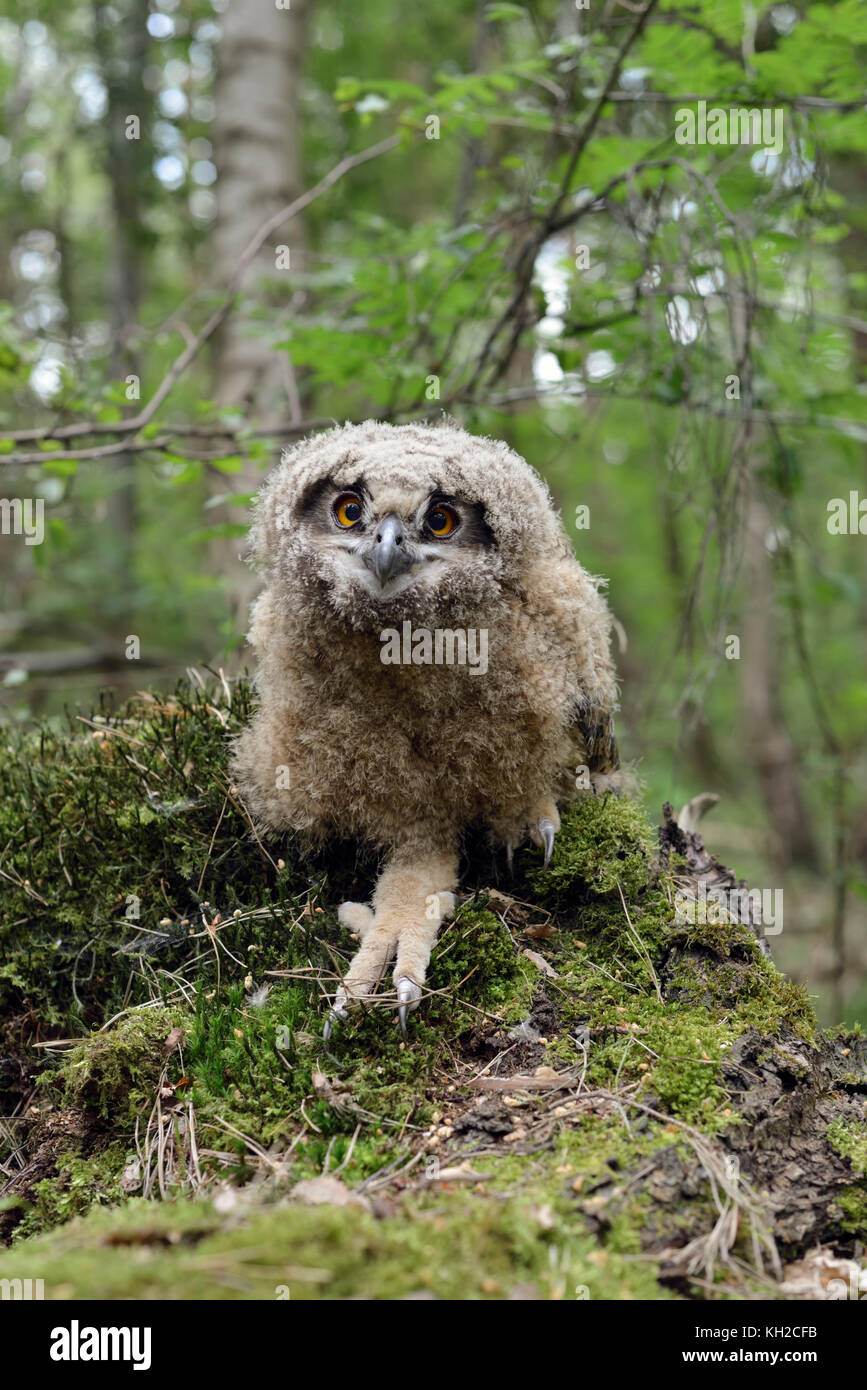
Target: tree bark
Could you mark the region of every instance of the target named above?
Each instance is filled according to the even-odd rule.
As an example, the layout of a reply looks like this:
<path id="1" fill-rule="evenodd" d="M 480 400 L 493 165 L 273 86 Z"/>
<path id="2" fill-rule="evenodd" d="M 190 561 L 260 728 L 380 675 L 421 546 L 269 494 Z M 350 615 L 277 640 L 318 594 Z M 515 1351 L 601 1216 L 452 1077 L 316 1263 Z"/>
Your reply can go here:
<path id="1" fill-rule="evenodd" d="M 774 592 L 771 558 L 766 543 L 771 525 L 765 506 L 756 494 L 754 482 L 747 513 L 745 569 L 749 596 L 744 617 L 742 661 L 742 701 L 745 724 L 745 743 L 759 776 L 761 791 L 773 832 L 773 856 L 781 869 L 795 863 L 816 870 L 820 869 L 819 854 L 804 799 L 797 763 L 798 756 L 788 730 L 780 696 L 781 661 L 774 612 Z"/>
<path id="2" fill-rule="evenodd" d="M 252 0 L 232 0 L 221 20 L 214 130 L 215 161 L 218 169 L 216 222 L 213 242 L 217 282 L 226 282 L 260 224 L 302 192 L 298 91 L 305 44 L 307 0 L 292 0 L 291 9 Z M 297 410 L 297 392 L 289 359 L 241 308 L 228 322 L 217 343 L 216 398 L 221 406 L 240 408 L 262 426 Z M 282 276 L 284 286 L 272 323 L 285 324 L 293 297 L 293 274 L 302 264 L 304 229 L 297 217 L 261 251 L 248 272 L 247 287 L 254 290 L 256 278 Z M 226 579 L 235 626 L 242 625 L 257 584 L 239 558 L 239 540 L 214 541 L 211 558 L 218 572 Z M 230 480 L 238 493 L 255 492 L 262 477 L 258 467 L 248 464 Z M 290 270 L 276 268 L 276 246 L 289 246 Z M 220 474 L 212 491 L 226 492 L 227 477 Z M 215 519 L 239 521 L 237 509 Z"/>
<path id="3" fill-rule="evenodd" d="M 109 181 L 112 218 L 108 275 L 111 333 L 111 380 L 120 385 L 130 374 L 142 379 L 134 338 L 139 319 L 143 290 L 143 253 L 149 243 L 143 217 L 151 181 L 152 144 L 149 136 L 152 99 L 143 82 L 148 50 L 148 0 L 129 0 L 119 20 L 116 10 L 99 2 L 94 8 L 94 41 L 107 91 L 105 166 Z M 125 635 L 136 631 L 133 603 L 135 587 L 134 565 L 137 518 L 135 455 L 123 454 L 111 464 L 113 477 L 108 503 L 108 520 L 113 550 L 108 558 L 114 592 L 120 599 L 116 617 L 105 615 L 112 645 L 122 652 Z M 138 138 L 128 138 L 127 121 L 133 115 L 141 122 Z M 138 411 L 141 402 L 132 399 L 129 410 Z"/>

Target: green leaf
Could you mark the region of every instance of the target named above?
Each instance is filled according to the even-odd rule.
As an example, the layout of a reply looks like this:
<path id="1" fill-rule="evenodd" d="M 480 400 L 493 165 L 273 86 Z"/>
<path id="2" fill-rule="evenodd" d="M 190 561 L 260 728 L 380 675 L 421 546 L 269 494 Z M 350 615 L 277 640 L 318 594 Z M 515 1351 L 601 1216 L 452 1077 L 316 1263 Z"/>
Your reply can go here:
<path id="1" fill-rule="evenodd" d="M 484 14 L 485 20 L 489 22 L 507 22 L 527 18 L 528 11 L 522 6 L 509 3 L 494 3 L 486 7 Z"/>

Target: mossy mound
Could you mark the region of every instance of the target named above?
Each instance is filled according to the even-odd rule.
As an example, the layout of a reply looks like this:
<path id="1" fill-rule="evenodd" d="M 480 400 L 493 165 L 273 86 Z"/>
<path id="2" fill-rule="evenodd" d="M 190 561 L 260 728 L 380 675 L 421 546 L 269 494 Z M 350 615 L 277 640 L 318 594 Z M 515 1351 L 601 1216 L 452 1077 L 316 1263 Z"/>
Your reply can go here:
<path id="1" fill-rule="evenodd" d="M 2 1277 L 22 1276 L 37 1263 L 49 1297 L 269 1297 L 288 1284 L 294 1297 L 397 1296 L 427 1291 L 442 1297 L 574 1296 L 575 1286 L 601 1298 L 696 1296 L 743 1293 L 746 1265 L 760 1282 L 818 1240 L 851 1248 L 863 1213 L 865 1040 L 819 1035 L 806 995 L 764 958 L 746 925 L 678 923 L 672 903 L 684 870 L 656 853 L 652 828 L 636 802 L 608 795 L 567 808 L 548 873 L 532 848 L 519 854 L 514 879 L 493 884 L 490 852 L 469 852 L 466 899 L 439 935 L 424 1001 L 402 1043 L 393 1010 L 369 1006 L 325 1043 L 322 1014 L 354 946 L 335 918 L 339 900 L 368 896 L 376 865 L 344 844 L 312 859 L 293 841 L 261 845 L 225 772 L 228 738 L 250 711 L 249 688 L 240 683 L 141 699 L 89 721 L 28 736 L 4 769 L 4 869 L 13 885 L 0 924 L 4 1110 L 13 1115 L 2 1220 L 11 1245 L 0 1261 Z M 731 1249 L 714 1236 L 721 1195 L 741 1208 L 739 1241 Z M 780 1179 L 808 1158 L 810 1182 Z"/>
<path id="2" fill-rule="evenodd" d="M 656 1282 L 651 1266 L 640 1265 L 616 1249 L 601 1251 L 592 1235 L 571 1223 L 552 1235 L 550 1222 L 568 1214 L 565 1200 L 559 1209 L 539 1203 L 541 1184 L 524 1185 L 511 1202 L 493 1173 L 490 1197 L 464 1191 L 466 1183 L 406 1196 L 399 1213 L 375 1214 L 374 1203 L 264 1206 L 226 1212 L 205 1201 L 155 1205 L 135 1198 L 122 1209 L 98 1211 L 86 1220 L 76 1220 L 49 1237 L 35 1238 L 2 1254 L 2 1277 L 23 1278 L 38 1267 L 47 1298 L 196 1300 L 313 1299 L 434 1297 L 448 1299 L 555 1298 L 671 1298 Z"/>
<path id="3" fill-rule="evenodd" d="M 251 834 L 249 818 L 227 777 L 227 744 L 251 714 L 250 686 L 244 680 L 212 690 L 181 684 L 172 695 L 158 698 L 144 693 L 115 711 L 107 697 L 99 711 L 86 718 L 72 715 L 25 736 L 6 729 L 6 755 L 0 764 L 0 836 L 4 889 L 0 928 L 0 1016 L 18 1019 L 23 1030 L 78 1032 L 153 992 L 142 988 L 142 972 L 160 981 L 169 969 L 182 966 L 199 979 L 215 952 L 204 926 L 218 921 L 225 954 L 245 950 L 260 967 L 279 961 L 276 928 L 293 908 L 353 884 L 358 860 L 351 846 L 333 847 L 327 859 L 312 861 L 288 841 L 278 862 Z M 234 913 L 245 916 L 237 928 Z"/>

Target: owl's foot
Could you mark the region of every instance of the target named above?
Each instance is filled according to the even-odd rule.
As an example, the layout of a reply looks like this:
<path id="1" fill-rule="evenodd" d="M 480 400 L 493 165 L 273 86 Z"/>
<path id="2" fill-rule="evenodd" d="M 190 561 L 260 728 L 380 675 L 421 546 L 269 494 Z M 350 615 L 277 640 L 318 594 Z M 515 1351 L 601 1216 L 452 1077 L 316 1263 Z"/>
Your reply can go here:
<path id="1" fill-rule="evenodd" d="M 402 977 L 395 980 L 398 1005 L 398 1016 L 400 1029 L 403 1037 L 407 1038 L 407 1014 L 417 1007 L 422 995 L 422 987 L 406 977 Z M 342 986 L 338 991 L 323 1028 L 323 1037 L 325 1041 L 330 1040 L 335 1024 L 345 1022 L 349 1015 L 350 998 Z"/>
<path id="2" fill-rule="evenodd" d="M 432 947 L 442 918 L 454 909 L 456 898 L 451 891 L 443 891 L 427 896 L 425 913 L 420 916 L 384 911 L 376 914 L 364 904 L 343 903 L 337 912 L 340 923 L 359 935 L 362 942 L 337 993 L 324 1026 L 323 1035 L 326 1041 L 330 1039 L 335 1024 L 346 1020 L 351 1009 L 369 997 L 380 982 L 391 960 L 397 956 L 394 972 L 395 992 L 377 996 L 377 1002 L 384 1005 L 397 1005 L 399 1026 L 405 1037 L 408 1013 L 418 1006 Z"/>
<path id="3" fill-rule="evenodd" d="M 530 837 L 533 843 L 544 849 L 543 869 L 548 867 L 553 853 L 555 837 L 560 828 L 560 817 L 555 805 L 551 803 L 539 816 L 530 830 Z M 509 874 L 513 874 L 514 843 L 510 841 L 506 846 L 507 863 Z"/>
<path id="4" fill-rule="evenodd" d="M 543 847 L 544 853 L 543 868 L 547 868 L 552 856 L 555 836 L 561 825 L 559 814 L 555 804 L 552 802 L 543 809 L 531 831 L 531 838 L 537 846 Z"/>
<path id="5" fill-rule="evenodd" d="M 406 925 L 397 938 L 397 957 L 393 976 L 398 998 L 398 1020 L 403 1037 L 407 1036 L 407 1017 L 419 1004 L 432 948 L 442 919 L 454 911 L 457 899 L 453 891 L 440 891 L 427 899 L 427 914 L 423 923 L 415 922 Z"/>
<path id="6" fill-rule="evenodd" d="M 557 828 L 549 816 L 542 816 L 536 823 L 529 836 L 534 844 L 545 850 L 545 857 L 542 861 L 542 868 L 546 870 L 554 851 L 554 837 L 557 833 Z M 506 842 L 506 866 L 509 871 L 509 877 L 514 878 L 514 842 L 510 840 Z"/>
<path id="7" fill-rule="evenodd" d="M 345 902 L 338 907 L 338 922 L 360 939 L 361 945 L 350 965 L 349 971 L 338 989 L 323 1030 L 323 1035 L 326 1041 L 330 1038 L 335 1024 L 346 1020 L 353 1005 L 358 1003 L 371 992 L 382 977 L 396 949 L 396 933 L 381 924 L 377 927 L 375 911 L 365 903 Z"/>
<path id="8" fill-rule="evenodd" d="M 544 848 L 543 868 L 547 868 L 550 862 L 553 853 L 554 843 L 557 828 L 549 817 L 543 817 L 538 822 L 533 837 L 535 843 L 540 843 Z"/>
<path id="9" fill-rule="evenodd" d="M 337 913 L 339 923 L 363 941 L 374 922 L 374 913 L 371 907 L 363 903 L 347 901 L 339 905 Z M 338 990 L 323 1029 L 323 1037 L 327 1042 L 330 1038 L 335 1024 L 345 1021 L 348 1016 L 349 995 L 342 985 Z"/>
<path id="10" fill-rule="evenodd" d="M 326 1042 L 330 1040 L 335 1025 L 342 1022 L 347 1018 L 346 999 L 345 991 L 341 988 L 337 993 L 334 1004 L 330 1009 L 323 1027 L 323 1038 Z"/>

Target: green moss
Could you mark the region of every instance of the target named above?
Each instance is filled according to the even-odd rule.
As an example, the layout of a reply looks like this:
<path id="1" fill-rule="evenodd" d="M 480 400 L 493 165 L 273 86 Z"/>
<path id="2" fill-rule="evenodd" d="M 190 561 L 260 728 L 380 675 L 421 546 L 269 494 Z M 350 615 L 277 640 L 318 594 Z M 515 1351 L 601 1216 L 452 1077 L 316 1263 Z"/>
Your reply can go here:
<path id="1" fill-rule="evenodd" d="M 783 1028 L 788 1029 L 807 1042 L 814 1043 L 816 1035 L 816 1020 L 806 991 L 776 969 L 773 963 L 761 954 L 754 939 L 742 928 L 738 928 L 740 939 L 730 943 L 730 949 L 738 948 L 741 958 L 737 961 L 727 960 L 718 953 L 681 956 L 667 972 L 667 988 L 671 999 L 701 1007 L 714 1016 L 732 1018 L 739 1026 L 739 1032 L 754 1026 L 762 1033 L 771 1034 Z"/>
<path id="2" fill-rule="evenodd" d="M 588 895 L 616 894 L 619 883 L 627 897 L 646 884 L 653 847 L 653 831 L 642 808 L 633 800 L 608 793 L 600 797 L 586 796 L 564 810 L 549 869 L 534 867 L 526 874 L 535 900 L 546 907 L 561 909 Z"/>
<path id="3" fill-rule="evenodd" d="M 835 1201 L 841 1212 L 840 1229 L 842 1233 L 856 1236 L 859 1240 L 863 1240 L 867 1227 L 867 1184 L 862 1183 L 845 1189 L 835 1197 Z"/>
<path id="4" fill-rule="evenodd" d="M 733 1117 L 720 1079 L 719 1066 L 740 1030 L 733 1024 L 723 1022 L 702 1009 L 662 1004 L 654 997 L 638 998 L 626 990 L 620 997 L 626 1002 L 614 1003 L 617 991 L 607 991 L 608 1003 L 584 993 L 589 1005 L 583 1012 L 590 1031 L 587 1078 L 591 1085 L 612 1088 L 638 1082 L 641 1088 L 637 1096 L 681 1119 L 713 1131 L 724 1127 Z"/>
<path id="5" fill-rule="evenodd" d="M 840 1229 L 845 1233 L 853 1235 L 862 1241 L 867 1230 L 867 1126 L 837 1120 L 827 1127 L 826 1138 L 835 1152 L 848 1161 L 854 1172 L 861 1180 L 845 1189 L 835 1197 L 835 1202 L 842 1214 Z"/>
<path id="6" fill-rule="evenodd" d="M 35 1186 L 32 1200 L 14 1231 L 15 1243 L 61 1225 L 87 1212 L 95 1205 L 112 1205 L 122 1200 L 121 1177 L 128 1156 L 122 1144 L 116 1144 L 89 1158 L 82 1158 L 72 1152 L 58 1156 L 56 1176 L 44 1179 Z"/>
<path id="7" fill-rule="evenodd" d="M 836 1121 L 827 1127 L 826 1136 L 833 1149 L 842 1157 L 848 1160 L 856 1174 L 867 1178 L 867 1127 L 863 1126 L 857 1127 L 853 1124 L 847 1124 L 842 1121 Z"/>
<path id="8" fill-rule="evenodd" d="M 457 998 L 465 999 L 471 997 L 477 1007 L 497 1007 L 510 997 L 511 985 L 516 973 L 516 948 L 509 929 L 491 912 L 469 903 L 457 913 L 455 918 L 441 935 L 432 968 L 429 982 L 432 989 L 453 992 Z"/>
<path id="9" fill-rule="evenodd" d="M 91 1110 L 118 1129 L 132 1123 L 143 1105 L 150 1108 L 165 1059 L 164 1046 L 172 1031 L 185 1021 L 186 1014 L 179 1008 L 143 1008 L 133 1012 L 106 1031 L 95 1033 L 79 1042 L 65 1055 L 57 1073 L 45 1073 L 44 1083 L 50 1090 L 58 1092 L 62 1103 Z"/>
<path id="10" fill-rule="evenodd" d="M 454 1189 L 406 1198 L 396 1214 L 379 1220 L 357 1207 L 270 1205 L 222 1218 L 205 1202 L 155 1205 L 134 1199 L 122 1210 L 96 1211 L 47 1238 L 39 1237 L 0 1255 L 0 1277 L 24 1277 L 38 1267 L 47 1298 L 157 1299 L 267 1299 L 290 1295 L 292 1300 L 364 1298 L 393 1299 L 421 1291 L 442 1299 L 502 1299 L 528 1283 L 542 1299 L 631 1299 L 672 1297 L 655 1282 L 653 1262 L 631 1260 L 617 1248 L 600 1249 L 565 1194 L 539 1204 L 547 1192 L 536 1183 L 507 1202 L 503 1200 L 503 1178 L 497 1172 L 493 1195 Z"/>
<path id="11" fill-rule="evenodd" d="M 359 864 L 354 851 L 332 845 L 327 862 L 301 857 L 293 842 L 283 844 L 281 870 L 251 835 L 248 821 L 229 784 L 226 767 L 229 740 L 251 713 L 250 685 L 242 679 L 232 685 L 229 699 L 221 687 L 202 691 L 182 683 L 171 697 L 137 697 L 116 711 L 107 700 L 88 721 L 73 716 L 27 735 L 4 730 L 11 754 L 0 760 L 0 840 L 4 847 L 4 889 L 0 931 L 0 1014 L 38 1019 L 42 1027 L 73 1034 L 151 996 L 154 977 L 191 963 L 197 979 L 215 978 L 215 950 L 202 925 L 221 913 L 221 944 L 229 951 L 253 951 L 260 966 L 279 965 L 288 921 L 298 917 L 299 904 L 354 878 Z"/>

